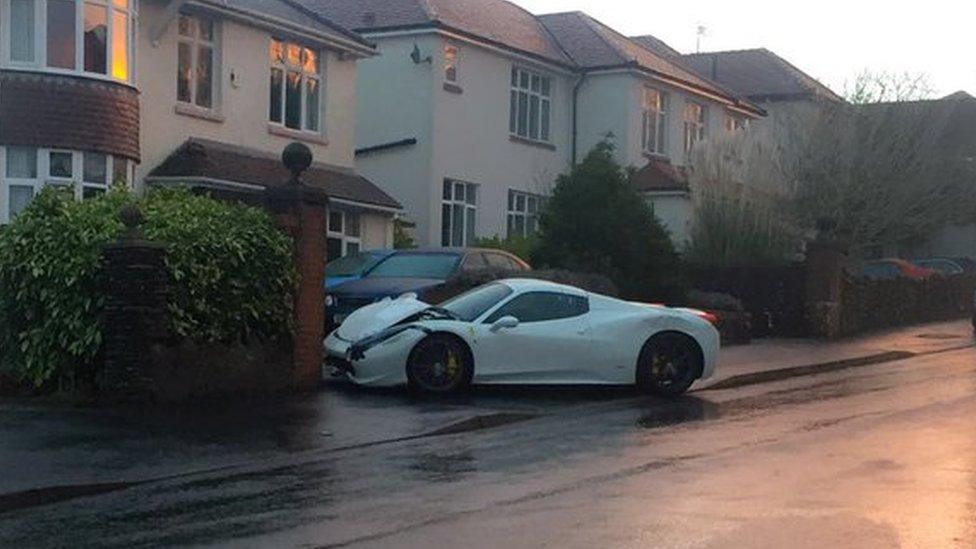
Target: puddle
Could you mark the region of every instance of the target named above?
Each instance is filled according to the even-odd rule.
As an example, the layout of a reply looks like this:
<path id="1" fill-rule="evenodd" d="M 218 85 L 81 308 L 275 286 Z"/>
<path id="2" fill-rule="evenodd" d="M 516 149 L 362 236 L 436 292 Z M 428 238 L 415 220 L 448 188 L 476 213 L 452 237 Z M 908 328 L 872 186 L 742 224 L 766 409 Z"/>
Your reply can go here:
<path id="1" fill-rule="evenodd" d="M 501 412 L 476 416 L 455 422 L 446 426 L 424 433 L 421 437 L 430 437 L 447 435 L 470 432 L 494 428 L 505 425 L 528 420 L 538 416 L 534 414 Z"/>

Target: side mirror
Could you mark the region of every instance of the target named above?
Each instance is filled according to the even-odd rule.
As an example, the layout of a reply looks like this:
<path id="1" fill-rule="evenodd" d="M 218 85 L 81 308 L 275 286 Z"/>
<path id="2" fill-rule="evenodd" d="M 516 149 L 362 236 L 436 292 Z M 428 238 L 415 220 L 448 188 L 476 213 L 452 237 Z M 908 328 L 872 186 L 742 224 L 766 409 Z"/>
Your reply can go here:
<path id="1" fill-rule="evenodd" d="M 519 325 L 519 321 L 516 317 L 512 316 L 503 316 L 497 320 L 491 325 L 490 330 L 492 332 L 497 332 L 503 329 L 514 329 Z"/>

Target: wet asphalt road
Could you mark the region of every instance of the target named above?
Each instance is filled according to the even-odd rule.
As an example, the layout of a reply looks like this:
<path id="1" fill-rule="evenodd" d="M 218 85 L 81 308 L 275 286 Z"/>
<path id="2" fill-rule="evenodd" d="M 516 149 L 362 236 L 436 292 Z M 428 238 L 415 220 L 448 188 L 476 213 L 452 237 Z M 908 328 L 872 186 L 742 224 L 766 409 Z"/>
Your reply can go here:
<path id="1" fill-rule="evenodd" d="M 358 393 L 339 387 L 336 398 L 352 399 L 363 415 L 394 423 L 420 406 L 441 426 L 474 414 L 481 420 L 461 425 L 462 432 L 376 443 L 342 434 L 348 444 L 322 445 L 315 417 L 292 412 L 263 413 L 227 443 L 227 418 L 184 435 L 156 425 L 168 447 L 187 445 L 187 471 L 209 462 L 223 469 L 129 486 L 106 486 L 104 493 L 0 512 L 0 547 L 113 547 L 218 545 L 252 547 L 839 547 L 976 547 L 976 348 L 857 369 L 733 389 L 695 393 L 674 402 L 639 397 L 628 391 L 487 391 L 449 402 L 418 402 L 396 393 Z M 268 425 L 289 417 L 288 437 Z M 135 473 L 140 469 L 113 456 L 108 462 Z M 132 460 L 153 459 L 153 455 L 132 453 Z M 220 460 L 222 448 L 234 459 Z M 237 411 L 235 423 L 246 422 Z"/>

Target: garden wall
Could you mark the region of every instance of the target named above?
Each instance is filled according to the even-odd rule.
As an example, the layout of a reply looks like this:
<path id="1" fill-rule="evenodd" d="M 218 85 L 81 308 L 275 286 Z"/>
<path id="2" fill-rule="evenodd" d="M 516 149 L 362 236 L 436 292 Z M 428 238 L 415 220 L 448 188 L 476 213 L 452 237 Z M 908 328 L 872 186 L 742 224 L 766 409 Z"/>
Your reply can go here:
<path id="1" fill-rule="evenodd" d="M 879 329 L 913 324 L 962 318 L 972 314 L 973 293 L 976 288 L 976 276 L 935 277 L 922 281 L 908 279 L 876 280 L 846 276 L 842 280 L 839 336 L 848 336 Z"/>

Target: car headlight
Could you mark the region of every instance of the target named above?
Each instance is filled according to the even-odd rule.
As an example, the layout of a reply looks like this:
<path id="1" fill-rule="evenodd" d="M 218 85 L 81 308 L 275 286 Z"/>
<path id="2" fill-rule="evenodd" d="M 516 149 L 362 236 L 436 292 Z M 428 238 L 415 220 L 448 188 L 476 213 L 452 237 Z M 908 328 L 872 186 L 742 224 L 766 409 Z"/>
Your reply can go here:
<path id="1" fill-rule="evenodd" d="M 330 307 L 335 306 L 336 302 L 335 298 L 331 295 L 326 295 L 325 298 L 325 305 L 326 307 Z"/>

